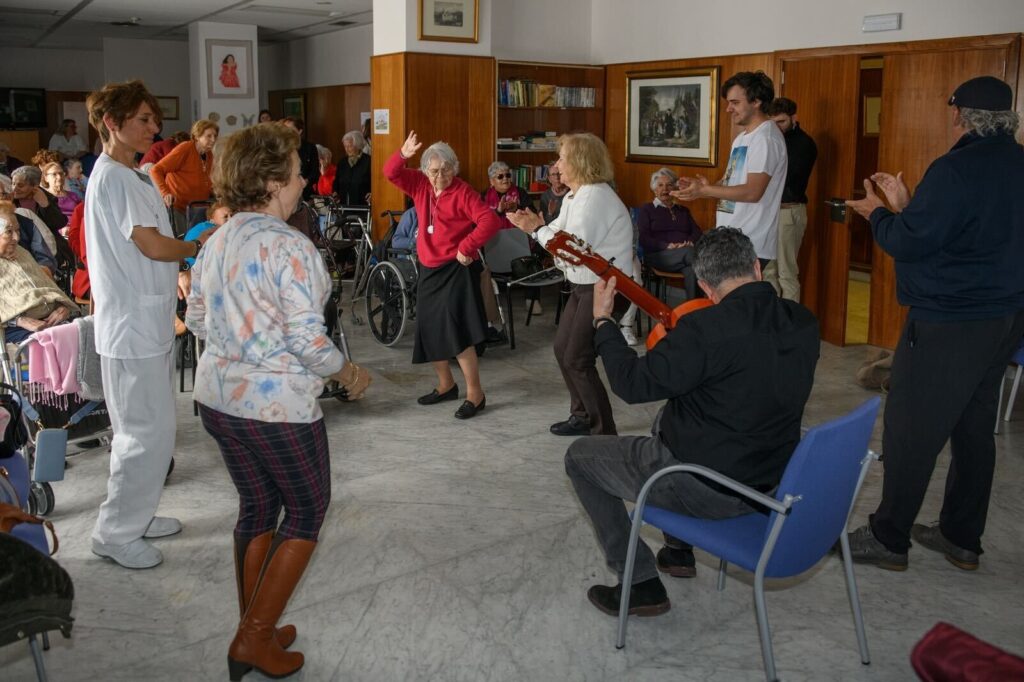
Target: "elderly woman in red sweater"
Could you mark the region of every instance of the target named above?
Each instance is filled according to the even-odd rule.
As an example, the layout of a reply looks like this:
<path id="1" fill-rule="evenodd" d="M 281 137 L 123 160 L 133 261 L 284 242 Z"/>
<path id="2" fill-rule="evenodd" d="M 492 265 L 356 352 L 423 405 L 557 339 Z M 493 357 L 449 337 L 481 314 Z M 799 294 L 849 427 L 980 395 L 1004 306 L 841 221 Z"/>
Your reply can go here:
<path id="1" fill-rule="evenodd" d="M 458 398 L 459 392 L 449 364 L 450 358 L 456 357 L 467 384 L 466 399 L 454 414 L 457 419 L 469 419 L 485 408 L 485 397 L 480 382 L 476 345 L 486 340 L 486 328 L 480 284 L 481 265 L 477 253 L 500 228 L 499 218 L 481 199 L 472 187 L 458 177 L 459 162 L 451 146 L 437 141 L 422 153 L 419 171 L 405 168 L 405 161 L 413 157 L 422 145 L 412 130 L 403 145 L 384 165 L 384 176 L 413 199 L 420 220 L 416 248 L 420 263 L 417 298 L 417 323 L 413 363 L 431 362 L 437 375 L 437 387 L 430 393 L 419 398 L 419 404 L 428 405 Z"/>
<path id="2" fill-rule="evenodd" d="M 212 187 L 210 175 L 213 167 L 213 148 L 216 143 L 219 132 L 219 125 L 207 119 L 201 119 L 191 126 L 191 141 L 177 145 L 150 169 L 150 174 L 166 205 L 174 208 L 176 234 L 183 234 L 187 228 L 185 212 L 189 203 L 197 201 L 206 201 L 211 195 Z"/>

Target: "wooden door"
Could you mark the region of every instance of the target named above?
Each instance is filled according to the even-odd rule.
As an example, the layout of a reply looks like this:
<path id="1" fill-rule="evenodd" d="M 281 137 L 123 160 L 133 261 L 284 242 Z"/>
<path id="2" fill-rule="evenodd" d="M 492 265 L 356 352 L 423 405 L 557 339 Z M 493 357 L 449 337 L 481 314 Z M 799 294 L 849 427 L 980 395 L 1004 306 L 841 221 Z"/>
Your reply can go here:
<path id="1" fill-rule="evenodd" d="M 825 201 L 833 197 L 848 197 L 853 189 L 856 158 L 860 60 L 857 54 L 784 59 L 781 94 L 797 102 L 800 125 L 817 142 L 818 156 L 808 189 L 808 223 L 800 251 L 799 262 L 802 289 L 801 302 L 818 315 L 823 340 L 836 345 L 844 345 L 845 335 L 848 276 L 850 253 L 850 234 L 847 224 L 832 222 Z"/>
<path id="2" fill-rule="evenodd" d="M 1017 81 L 1018 41 L 1008 41 L 1002 45 L 920 52 L 885 54 L 884 59 L 883 104 L 878 169 L 894 173 L 901 170 L 911 192 L 932 161 L 947 152 L 956 141 L 951 128 L 951 112 L 947 104 L 949 96 L 960 83 L 977 76 L 989 75 L 1004 79 L 1014 87 Z M 890 348 L 895 348 L 907 310 L 897 303 L 894 261 L 875 244 L 873 256 L 868 344 Z"/>

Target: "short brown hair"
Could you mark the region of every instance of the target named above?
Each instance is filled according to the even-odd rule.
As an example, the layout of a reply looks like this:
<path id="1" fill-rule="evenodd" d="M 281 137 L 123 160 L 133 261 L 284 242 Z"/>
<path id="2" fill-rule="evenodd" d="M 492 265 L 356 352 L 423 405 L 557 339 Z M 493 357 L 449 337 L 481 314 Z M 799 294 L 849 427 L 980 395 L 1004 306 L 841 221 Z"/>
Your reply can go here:
<path id="1" fill-rule="evenodd" d="M 45 189 L 53 191 L 46 181 L 46 175 L 51 168 L 55 168 L 63 174 L 66 174 L 62 165 L 56 162 L 48 162 L 41 169 L 42 178 L 40 183 Z"/>
<path id="2" fill-rule="evenodd" d="M 148 104 L 158 123 L 162 122 L 161 110 L 155 98 L 139 79 L 120 83 L 110 83 L 89 95 L 86 102 L 90 123 L 95 129 L 104 143 L 109 141 L 110 133 L 103 122 L 104 115 L 109 114 L 117 125 L 123 125 L 126 120 L 136 114 L 143 104 Z"/>
<path id="3" fill-rule="evenodd" d="M 39 149 L 33 156 L 30 161 L 31 165 L 38 167 L 41 170 L 50 163 L 58 162 L 56 163 L 63 161 L 62 156 L 59 152 L 47 149 Z"/>
<path id="4" fill-rule="evenodd" d="M 796 115 L 797 111 L 797 106 L 794 100 L 784 97 L 776 97 L 770 104 L 767 112 L 769 116 L 774 116 L 782 114 L 790 116 Z"/>
<path id="5" fill-rule="evenodd" d="M 286 183 L 291 179 L 292 167 L 292 153 L 297 151 L 301 140 L 297 133 L 280 123 L 263 123 L 243 129 L 231 135 L 223 144 L 221 153 L 215 157 L 213 177 L 213 189 L 220 202 L 234 213 L 263 206 L 270 202 L 271 196 L 266 184 L 271 181 Z"/>
<path id="6" fill-rule="evenodd" d="M 207 130 L 213 128 L 219 136 L 219 125 L 213 121 L 208 119 L 200 119 L 193 124 L 191 128 L 191 139 L 196 140 L 204 134 Z"/>
<path id="7" fill-rule="evenodd" d="M 302 118 L 295 116 L 289 116 L 282 119 L 281 118 L 281 122 L 289 122 L 293 124 L 297 130 L 301 133 L 304 129 L 304 122 Z"/>
<path id="8" fill-rule="evenodd" d="M 580 184 L 595 184 L 612 181 L 614 177 L 614 167 L 608 149 L 602 140 L 592 133 L 571 133 L 560 136 L 558 144 L 560 151 L 564 151 L 565 160 L 571 165 Z"/>

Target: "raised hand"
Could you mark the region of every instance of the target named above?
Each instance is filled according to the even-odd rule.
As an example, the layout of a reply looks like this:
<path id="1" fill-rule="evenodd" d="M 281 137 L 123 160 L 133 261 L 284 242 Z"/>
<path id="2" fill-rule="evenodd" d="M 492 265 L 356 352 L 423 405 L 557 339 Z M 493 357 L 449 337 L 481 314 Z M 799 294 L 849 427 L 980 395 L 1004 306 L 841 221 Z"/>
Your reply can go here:
<path id="1" fill-rule="evenodd" d="M 508 212 L 504 215 L 513 225 L 525 232 L 531 234 L 545 224 L 543 216 L 533 211 L 532 209 L 527 208 L 512 212 Z"/>
<path id="2" fill-rule="evenodd" d="M 401 148 L 401 153 L 403 157 L 407 159 L 412 157 L 422 147 L 422 143 L 419 143 L 416 135 L 414 131 L 410 131 L 408 136 Z"/>
<path id="3" fill-rule="evenodd" d="M 869 220 L 872 212 L 879 207 L 884 207 L 884 204 L 875 192 L 872 183 L 870 179 L 864 179 L 863 183 L 865 189 L 866 195 L 864 199 L 846 201 L 846 205 L 851 208 L 864 218 Z"/>
<path id="4" fill-rule="evenodd" d="M 870 177 L 875 182 L 884 194 L 894 212 L 901 212 L 910 202 L 910 192 L 903 180 L 903 174 L 901 170 L 895 177 L 891 173 L 877 172 Z"/>

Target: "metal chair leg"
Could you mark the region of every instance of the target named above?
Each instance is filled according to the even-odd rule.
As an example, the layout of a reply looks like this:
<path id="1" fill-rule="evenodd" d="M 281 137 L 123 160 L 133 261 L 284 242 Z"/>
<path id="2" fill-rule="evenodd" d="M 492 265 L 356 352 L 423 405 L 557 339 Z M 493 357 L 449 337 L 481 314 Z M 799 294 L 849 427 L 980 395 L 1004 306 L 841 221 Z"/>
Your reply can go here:
<path id="1" fill-rule="evenodd" d="M 628 616 L 630 595 L 640 529 L 643 524 L 643 503 L 646 497 L 643 490 L 638 503 L 638 507 L 634 508 L 634 516 L 632 523 L 627 552 L 626 561 L 622 578 L 622 585 L 618 629 L 616 644 L 617 649 L 624 649 Z"/>
<path id="2" fill-rule="evenodd" d="M 1021 381 L 1022 371 L 1024 371 L 1024 366 L 1018 366 L 1015 375 L 1009 398 L 1005 408 L 1004 421 L 1008 423 L 1011 419 L 1013 406 L 1019 387 Z"/>
<path id="3" fill-rule="evenodd" d="M 509 284 L 505 284 L 506 296 L 506 303 L 508 315 L 508 333 L 510 345 L 510 350 L 515 350 L 514 312 L 512 306 L 512 288 Z"/>
<path id="4" fill-rule="evenodd" d="M 41 635 L 43 644 L 43 651 L 50 651 L 50 642 L 48 634 L 49 633 L 44 631 Z"/>
<path id="5" fill-rule="evenodd" d="M 853 567 L 853 563 L 850 552 L 848 536 L 845 530 L 840 534 L 840 540 L 847 590 L 855 626 L 862 663 L 866 665 L 870 663 L 870 658 L 867 644 L 863 618 Z"/>
<path id="6" fill-rule="evenodd" d="M 999 389 L 997 404 L 997 412 L 993 434 L 999 434 L 1000 424 L 1002 413 L 1001 414 L 1006 378 L 1005 369 L 1002 377 Z"/>
<path id="7" fill-rule="evenodd" d="M 30 635 L 28 639 L 29 647 L 32 654 L 37 676 L 38 682 L 47 682 L 47 677 L 40 647 L 35 635 Z"/>
<path id="8" fill-rule="evenodd" d="M 719 571 L 718 575 L 717 584 L 717 591 L 724 591 L 725 587 L 727 573 L 726 573 L 728 564 L 726 560 L 720 559 Z"/>
<path id="9" fill-rule="evenodd" d="M 754 591 L 755 610 L 757 619 L 763 659 L 767 682 L 775 682 L 777 679 L 772 646 L 770 629 L 768 621 L 764 591 L 763 576 L 755 574 Z"/>

